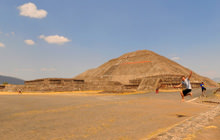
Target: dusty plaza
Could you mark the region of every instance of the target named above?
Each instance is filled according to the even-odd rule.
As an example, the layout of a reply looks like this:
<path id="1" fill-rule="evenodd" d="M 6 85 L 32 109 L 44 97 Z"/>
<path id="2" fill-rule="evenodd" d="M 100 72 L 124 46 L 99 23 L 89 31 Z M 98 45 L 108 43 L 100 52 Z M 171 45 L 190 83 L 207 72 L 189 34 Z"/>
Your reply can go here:
<path id="1" fill-rule="evenodd" d="M 219 138 L 220 126 L 218 120 L 213 118 L 219 118 L 220 112 L 218 108 L 218 104 L 214 103 L 218 98 L 214 98 L 210 90 L 207 98 L 196 98 L 200 96 L 199 90 L 194 90 L 194 98 L 187 97 L 185 102 L 180 101 L 180 96 L 178 92 L 168 93 L 170 92 L 162 92 L 158 94 L 152 93 L 140 93 L 132 94 L 126 93 L 122 94 L 118 94 L 82 93 L 23 93 L 22 95 L 15 93 L 0 93 L 0 123 L 0 134 L 1 140 L 27 140 L 31 139 L 36 140 L 79 140 L 103 139 L 110 140 L 114 139 L 119 140 L 150 139 L 154 140 L 158 139 L 194 139 L 198 140 L 203 139 L 207 139 L 211 136 L 213 140 L 218 140 Z M 208 114 L 208 117 L 203 115 L 211 110 L 215 110 L 215 113 Z M 213 103 L 208 103 L 211 99 Z M 204 121 L 208 118 L 208 123 Z M 203 102 L 207 100 L 207 103 Z M 200 133 L 204 131 L 206 133 Z"/>
<path id="2" fill-rule="evenodd" d="M 196 140 L 206 139 L 219 140 L 220 126 L 218 119 L 220 114 L 219 85 L 214 81 L 198 74 L 165 57 L 148 50 L 138 50 L 138 51 L 127 53 L 117 58 L 112 59 L 96 68 L 88 70 L 72 78 L 47 78 L 25 81 L 24 85 L 14 85 L 8 84 L 0 86 L 0 136 L 1 140 L 100 140 Z M 180 80 L 186 76 L 191 82 L 193 96 L 186 96 L 185 101 L 182 91 L 184 87 L 178 87 L 178 85 L 183 85 Z M 201 96 L 201 80 L 206 83 L 207 90 L 205 96 Z"/>

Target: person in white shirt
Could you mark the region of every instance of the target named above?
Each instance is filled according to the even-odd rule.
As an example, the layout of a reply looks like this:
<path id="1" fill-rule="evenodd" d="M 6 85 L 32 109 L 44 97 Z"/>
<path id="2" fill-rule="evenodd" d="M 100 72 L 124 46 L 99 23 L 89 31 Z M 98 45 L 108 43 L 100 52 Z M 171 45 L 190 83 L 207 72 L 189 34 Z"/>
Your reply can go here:
<path id="1" fill-rule="evenodd" d="M 184 101 L 184 97 L 189 95 L 192 96 L 192 87 L 190 81 L 190 79 L 192 75 L 192 71 L 191 71 L 189 76 L 187 77 L 183 76 L 181 77 L 182 81 L 180 85 L 174 87 L 177 88 L 182 87 L 184 84 L 185 88 L 185 89 L 180 92 L 181 98 L 182 96 L 182 101 Z"/>

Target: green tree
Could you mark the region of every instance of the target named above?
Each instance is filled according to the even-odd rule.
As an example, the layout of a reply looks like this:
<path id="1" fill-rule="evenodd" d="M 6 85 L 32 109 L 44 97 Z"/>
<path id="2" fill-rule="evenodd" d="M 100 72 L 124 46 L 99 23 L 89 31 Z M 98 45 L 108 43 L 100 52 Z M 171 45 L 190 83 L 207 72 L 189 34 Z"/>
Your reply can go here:
<path id="1" fill-rule="evenodd" d="M 6 85 L 8 84 L 8 82 L 4 82 L 1 84 Z"/>

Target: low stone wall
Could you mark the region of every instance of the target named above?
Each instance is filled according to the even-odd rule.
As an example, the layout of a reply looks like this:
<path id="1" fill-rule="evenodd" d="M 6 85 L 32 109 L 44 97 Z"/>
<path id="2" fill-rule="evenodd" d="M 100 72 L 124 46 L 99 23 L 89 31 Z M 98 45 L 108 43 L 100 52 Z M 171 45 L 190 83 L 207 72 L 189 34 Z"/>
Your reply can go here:
<path id="1" fill-rule="evenodd" d="M 100 80 L 94 81 L 89 81 L 77 80 L 67 81 L 55 79 L 47 79 L 43 80 L 38 80 L 29 82 L 25 82 L 25 85 L 7 85 L 1 88 L 0 87 L 0 91 L 15 92 L 19 91 L 20 90 L 24 92 L 53 92 L 72 91 L 77 91 L 96 90 L 104 90 L 109 91 L 118 90 L 118 91 L 122 90 L 123 85 L 121 83 L 112 81 L 98 81 Z"/>
<path id="2" fill-rule="evenodd" d="M 21 89 L 25 88 L 25 85 L 5 85 L 4 88 L 1 88 L 0 91 L 11 92 L 18 92 L 19 89 Z"/>
<path id="3" fill-rule="evenodd" d="M 144 91 L 145 90 L 150 91 L 154 91 L 159 88 L 164 89 L 173 89 L 173 87 L 179 85 L 181 82 L 181 78 L 180 80 L 181 75 L 159 75 L 155 76 L 151 76 L 143 78 L 138 88 L 136 89 Z M 201 83 L 197 82 L 192 80 L 191 82 L 192 88 L 199 88 Z"/>
<path id="4" fill-rule="evenodd" d="M 24 92 L 54 92 L 73 91 L 77 91 L 96 90 L 100 90 L 117 92 L 122 91 L 154 91 L 158 88 L 165 89 L 173 89 L 174 86 L 179 85 L 181 81 L 180 77 L 182 76 L 180 75 L 158 75 L 154 76 L 150 76 L 148 77 L 129 80 L 129 83 L 125 84 L 115 81 L 111 81 L 108 79 L 97 79 L 87 80 L 67 78 L 53 78 L 39 79 L 25 82 L 25 85 L 4 85 L 0 86 L 0 91 L 3 91 L 16 92 L 20 90 Z M 192 80 L 191 83 L 193 88 L 197 88 L 200 87 L 200 83 L 197 82 Z"/>

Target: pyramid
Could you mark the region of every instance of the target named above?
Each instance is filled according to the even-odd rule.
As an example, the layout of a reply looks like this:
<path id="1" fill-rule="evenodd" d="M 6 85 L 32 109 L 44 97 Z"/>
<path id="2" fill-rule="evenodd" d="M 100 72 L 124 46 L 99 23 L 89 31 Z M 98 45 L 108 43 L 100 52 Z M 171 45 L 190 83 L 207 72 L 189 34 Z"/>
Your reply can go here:
<path id="1" fill-rule="evenodd" d="M 165 57 L 148 50 L 138 50 L 138 51 L 127 53 L 117 58 L 113 59 L 94 69 L 91 69 L 76 76 L 74 79 L 81 79 L 86 82 L 95 83 L 98 85 L 103 85 L 106 81 L 119 83 L 126 89 L 130 89 L 145 90 L 154 89 L 162 84 L 165 87 L 171 87 L 180 83 L 180 76 L 187 76 L 191 70 L 182 66 L 179 64 Z M 196 87 L 199 87 L 199 85 L 202 81 L 205 82 L 206 86 L 215 87 L 219 85 L 210 79 L 199 75 L 194 72 L 193 71 L 193 75 L 191 79 L 191 83 Z M 108 87 L 113 89 L 115 87 Z M 98 86 L 101 88 L 103 87 Z"/>

